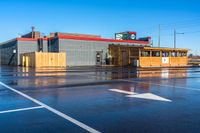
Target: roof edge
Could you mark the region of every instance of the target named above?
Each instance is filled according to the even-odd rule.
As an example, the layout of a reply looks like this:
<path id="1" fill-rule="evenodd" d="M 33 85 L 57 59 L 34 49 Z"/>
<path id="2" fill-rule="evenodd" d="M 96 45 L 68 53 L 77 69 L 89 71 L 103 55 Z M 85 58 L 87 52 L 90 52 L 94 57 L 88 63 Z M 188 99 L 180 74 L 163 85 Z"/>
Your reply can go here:
<path id="1" fill-rule="evenodd" d="M 185 51 L 189 51 L 189 49 L 185 48 L 177 48 L 163 47 L 143 47 L 143 49 L 147 49 L 158 50 L 178 50 L 176 51 L 180 50 Z"/>
<path id="2" fill-rule="evenodd" d="M 127 43 L 131 43 L 144 44 L 148 45 L 150 43 L 147 41 L 133 40 L 119 40 L 104 38 L 98 38 L 84 37 L 69 36 L 57 36 L 57 38 L 61 39 L 65 39 L 80 40 L 95 41 L 100 41 L 107 42 L 105 41 L 110 42 L 116 42 Z"/>

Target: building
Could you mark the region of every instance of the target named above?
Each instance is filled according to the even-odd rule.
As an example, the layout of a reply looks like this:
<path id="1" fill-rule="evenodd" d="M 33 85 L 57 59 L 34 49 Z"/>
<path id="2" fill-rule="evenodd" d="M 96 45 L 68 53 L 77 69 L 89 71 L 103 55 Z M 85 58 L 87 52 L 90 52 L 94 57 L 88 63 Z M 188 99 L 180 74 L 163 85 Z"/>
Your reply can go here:
<path id="1" fill-rule="evenodd" d="M 115 34 L 115 39 L 102 38 L 101 36 L 97 35 L 80 34 L 70 33 L 63 33 L 59 32 L 51 33 L 49 37 L 42 37 L 40 32 L 35 31 L 33 27 L 31 32 L 20 37 L 0 44 L 1 64 L 10 65 L 23 65 L 22 62 L 26 61 L 21 61 L 20 55 L 29 55 L 28 53 L 38 52 L 59 53 L 66 53 L 66 58 L 63 58 L 64 62 L 67 62 L 67 66 L 88 66 L 103 65 L 124 66 L 147 67 L 162 67 L 181 66 L 185 66 L 188 64 L 187 49 L 161 48 L 151 47 L 151 37 L 146 37 L 137 39 L 137 35 L 136 32 L 121 32 Z M 25 62 L 38 62 L 29 60 Z M 46 59 L 51 59 L 50 57 Z"/>
<path id="2" fill-rule="evenodd" d="M 109 58 L 109 45 L 120 45 L 133 46 L 142 47 L 146 46 L 146 47 L 150 46 L 150 42 L 149 41 L 131 40 L 122 40 L 110 39 L 102 38 L 99 36 L 90 35 L 74 34 L 59 33 L 55 33 L 50 39 L 49 48 L 49 52 L 66 52 L 67 54 L 67 64 L 70 66 L 77 66 L 96 65 L 103 65 L 107 64 L 105 60 Z"/>
<path id="3" fill-rule="evenodd" d="M 79 66 L 100 65 L 104 65 L 109 64 L 108 60 L 110 55 L 109 52 L 109 46 L 112 45 L 135 46 L 133 47 L 150 47 L 150 40 L 135 40 L 137 39 L 132 37 L 137 35 L 135 32 L 127 32 L 121 33 L 117 36 L 125 36 L 123 35 L 131 36 L 131 38 L 125 40 L 119 37 L 115 39 L 111 39 L 103 38 L 98 35 L 76 34 L 66 33 L 54 32 L 56 33 L 51 33 L 49 37 L 41 37 L 40 32 L 35 31 L 33 27 L 32 32 L 22 36 L 0 44 L 1 60 L 1 64 L 8 65 L 20 65 L 20 55 L 25 53 L 36 52 L 66 52 L 67 56 L 67 66 Z"/>
<path id="4" fill-rule="evenodd" d="M 187 66 L 188 62 L 188 59 L 187 54 L 188 50 L 187 49 L 173 48 L 167 48 L 145 47 L 141 47 L 127 46 L 117 45 L 119 46 L 114 45 L 110 45 L 109 48 L 110 53 L 111 57 L 111 64 L 115 66 L 126 66 L 145 67 L 168 67 L 183 66 Z"/>
<path id="5" fill-rule="evenodd" d="M 24 53 L 37 52 L 41 51 L 46 52 L 48 52 L 48 38 L 44 37 L 41 37 L 41 33 L 37 31 L 36 32 L 34 27 L 32 27 L 32 31 L 31 32 L 21 36 L 22 37 L 18 37 L 11 40 L 5 41 L 7 42 L 0 43 L 0 63 L 4 65 L 20 65 L 20 55 Z"/>

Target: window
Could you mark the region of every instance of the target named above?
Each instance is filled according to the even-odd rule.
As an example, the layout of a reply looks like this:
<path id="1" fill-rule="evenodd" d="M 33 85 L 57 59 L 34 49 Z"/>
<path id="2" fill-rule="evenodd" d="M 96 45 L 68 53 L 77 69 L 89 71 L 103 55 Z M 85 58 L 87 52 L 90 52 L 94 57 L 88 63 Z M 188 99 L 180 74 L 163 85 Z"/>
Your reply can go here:
<path id="1" fill-rule="evenodd" d="M 180 55 L 182 57 L 183 57 L 187 56 L 187 52 L 180 52 L 179 56 Z"/>
<path id="2" fill-rule="evenodd" d="M 171 57 L 177 57 L 177 52 L 172 52 L 171 55 Z"/>
<path id="3" fill-rule="evenodd" d="M 162 57 L 169 57 L 169 52 L 162 52 Z"/>
<path id="4" fill-rule="evenodd" d="M 152 51 L 152 57 L 160 57 L 160 51 Z"/>
<path id="5" fill-rule="evenodd" d="M 141 51 L 141 56 L 144 57 L 150 57 L 150 51 Z"/>

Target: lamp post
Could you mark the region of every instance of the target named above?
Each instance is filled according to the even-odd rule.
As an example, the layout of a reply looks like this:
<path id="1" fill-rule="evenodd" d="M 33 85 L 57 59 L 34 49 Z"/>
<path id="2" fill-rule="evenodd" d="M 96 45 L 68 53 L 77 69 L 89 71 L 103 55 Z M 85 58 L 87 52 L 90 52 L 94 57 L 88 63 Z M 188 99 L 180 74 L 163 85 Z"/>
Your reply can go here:
<path id="1" fill-rule="evenodd" d="M 176 35 L 179 34 L 183 34 L 185 33 L 180 33 L 176 32 L 176 29 L 174 29 L 174 48 L 176 48 Z"/>

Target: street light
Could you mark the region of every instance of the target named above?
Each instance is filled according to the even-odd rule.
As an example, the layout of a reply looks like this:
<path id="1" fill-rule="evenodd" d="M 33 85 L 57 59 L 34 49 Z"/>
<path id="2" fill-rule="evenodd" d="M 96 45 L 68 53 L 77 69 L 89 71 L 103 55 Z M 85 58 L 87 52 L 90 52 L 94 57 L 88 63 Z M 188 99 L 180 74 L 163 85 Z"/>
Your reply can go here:
<path id="1" fill-rule="evenodd" d="M 183 34 L 185 33 L 180 33 L 176 32 L 176 29 L 174 29 L 174 48 L 176 48 L 176 35 L 179 34 Z"/>

